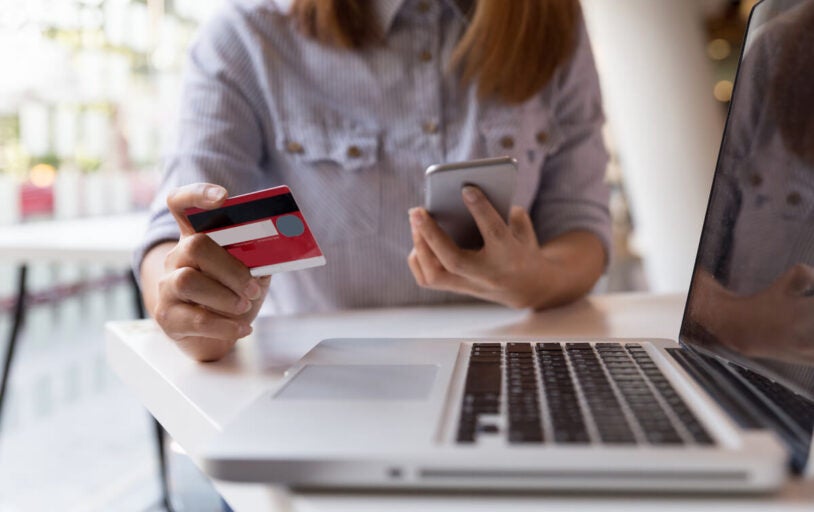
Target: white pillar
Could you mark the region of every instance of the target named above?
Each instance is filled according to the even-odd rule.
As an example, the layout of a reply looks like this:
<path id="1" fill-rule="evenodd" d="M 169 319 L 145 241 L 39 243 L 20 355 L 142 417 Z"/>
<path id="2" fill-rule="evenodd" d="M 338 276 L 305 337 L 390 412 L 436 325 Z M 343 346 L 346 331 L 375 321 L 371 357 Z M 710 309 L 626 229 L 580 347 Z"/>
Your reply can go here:
<path id="1" fill-rule="evenodd" d="M 109 181 L 103 171 L 99 170 L 94 172 L 84 174 L 83 179 L 83 198 L 84 214 L 88 216 L 101 216 L 109 213 L 109 188 L 108 190 Z"/>
<path id="2" fill-rule="evenodd" d="M 82 213 L 83 175 L 77 167 L 70 165 L 64 165 L 58 170 L 54 186 L 54 218 L 60 220 L 79 217 Z M 82 265 L 77 263 L 65 262 L 58 266 L 59 275 L 57 279 L 57 284 L 74 284 L 82 278 Z M 76 316 L 78 312 L 70 308 L 75 308 L 75 301 L 69 300 L 60 306 L 60 312 L 64 311 L 65 318 L 70 318 Z"/>
<path id="3" fill-rule="evenodd" d="M 54 185 L 54 217 L 57 219 L 63 219 L 74 218 L 80 216 L 82 207 L 81 203 L 82 187 L 82 175 L 79 169 L 73 166 L 63 165 L 57 173 Z"/>
<path id="4" fill-rule="evenodd" d="M 5 226 L 17 223 L 21 220 L 21 214 L 22 210 L 20 196 L 20 183 L 18 179 L 10 174 L 0 172 L 0 231 Z M 16 265 L 3 262 L 0 265 L 0 297 L 7 297 L 13 295 L 16 291 L 16 280 L 17 276 Z M 10 327 L 0 317 L 0 328 L 4 334 Z M 13 392 L 9 395 L 13 398 Z"/>
<path id="5" fill-rule="evenodd" d="M 711 95 L 714 82 L 712 67 L 705 55 L 702 3 L 697 0 L 582 0 L 583 7 L 598 66 L 607 116 L 614 137 L 635 226 L 635 244 L 643 256 L 646 275 L 651 289 L 657 292 L 685 291 L 689 283 L 723 128 L 724 111 Z"/>
<path id="6" fill-rule="evenodd" d="M 0 226 L 14 224 L 20 221 L 22 208 L 20 195 L 21 191 L 19 179 L 7 173 L 0 173 Z"/>

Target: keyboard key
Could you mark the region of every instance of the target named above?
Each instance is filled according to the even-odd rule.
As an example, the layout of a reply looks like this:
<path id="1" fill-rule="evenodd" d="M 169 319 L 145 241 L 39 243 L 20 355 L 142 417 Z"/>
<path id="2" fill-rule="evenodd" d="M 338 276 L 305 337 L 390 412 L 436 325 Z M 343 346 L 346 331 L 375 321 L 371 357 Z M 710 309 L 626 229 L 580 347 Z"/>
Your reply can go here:
<path id="1" fill-rule="evenodd" d="M 507 354 L 531 354 L 532 348 L 530 343 L 508 343 L 506 349 Z"/>
<path id="2" fill-rule="evenodd" d="M 478 427 L 478 431 L 484 433 L 486 433 L 495 434 L 499 432 L 499 429 L 497 425 L 493 424 L 483 424 Z"/>

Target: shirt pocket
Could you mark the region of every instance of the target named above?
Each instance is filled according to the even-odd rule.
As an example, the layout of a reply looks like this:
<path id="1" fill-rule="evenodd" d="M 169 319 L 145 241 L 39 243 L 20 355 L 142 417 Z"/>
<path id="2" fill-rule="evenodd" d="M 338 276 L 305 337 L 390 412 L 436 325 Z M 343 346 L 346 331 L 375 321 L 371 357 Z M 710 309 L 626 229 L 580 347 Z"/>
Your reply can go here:
<path id="1" fill-rule="evenodd" d="M 378 166 L 379 161 L 380 139 L 378 130 L 346 123 L 306 122 L 300 121 L 286 124 L 277 137 L 276 147 L 280 156 L 282 174 L 298 201 L 320 246 L 324 248 L 377 234 L 380 218 L 380 178 Z"/>
<path id="2" fill-rule="evenodd" d="M 516 160 L 518 167 L 517 186 L 512 203 L 529 209 L 537 195 L 537 191 L 540 184 L 542 169 L 546 160 L 561 144 L 560 132 L 546 109 L 539 107 L 522 110 L 513 116 L 488 117 L 480 121 L 479 130 L 484 140 L 487 156 L 491 157 L 506 156 L 512 157 Z"/>
<path id="3" fill-rule="evenodd" d="M 739 186 L 741 198 L 740 208 L 734 221 L 730 270 L 730 282 L 739 293 L 753 293 L 766 287 L 793 264 L 807 259 L 814 207 L 814 189 L 810 183 L 794 175 L 794 170 L 774 168 L 767 172 L 745 162 L 743 171 L 739 174 Z"/>
<path id="4" fill-rule="evenodd" d="M 741 180 L 741 192 L 743 199 L 742 207 L 745 214 L 753 218 L 749 220 L 763 219 L 766 223 L 780 220 L 794 222 L 808 222 L 814 212 L 814 186 L 806 179 L 801 179 L 789 172 L 784 175 L 762 173 L 758 170 L 750 169 Z"/>

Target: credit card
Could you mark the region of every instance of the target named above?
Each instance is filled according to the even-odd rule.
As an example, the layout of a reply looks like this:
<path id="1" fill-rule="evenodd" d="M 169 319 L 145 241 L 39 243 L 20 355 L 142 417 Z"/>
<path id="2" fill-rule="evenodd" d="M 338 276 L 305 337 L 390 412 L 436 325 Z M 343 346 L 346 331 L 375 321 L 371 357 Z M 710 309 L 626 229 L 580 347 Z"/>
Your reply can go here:
<path id="1" fill-rule="evenodd" d="M 209 210 L 190 208 L 185 210 L 185 214 L 196 232 L 205 234 L 250 268 L 254 277 L 289 271 L 298 270 L 324 265 L 326 260 L 317 243 L 289 188 L 285 185 L 271 188 L 228 198 L 220 208 Z"/>

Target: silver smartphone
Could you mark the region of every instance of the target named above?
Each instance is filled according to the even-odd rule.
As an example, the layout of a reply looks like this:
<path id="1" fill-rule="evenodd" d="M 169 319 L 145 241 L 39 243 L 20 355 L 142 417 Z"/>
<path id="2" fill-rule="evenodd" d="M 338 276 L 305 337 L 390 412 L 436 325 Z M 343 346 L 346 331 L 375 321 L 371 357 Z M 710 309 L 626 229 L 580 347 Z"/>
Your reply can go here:
<path id="1" fill-rule="evenodd" d="M 461 248 L 476 249 L 483 245 L 482 237 L 473 218 L 463 201 L 461 190 L 465 185 L 473 185 L 479 187 L 501 216 L 507 221 L 513 195 L 515 191 L 517 172 L 516 160 L 509 157 L 499 157 L 453 163 L 432 165 L 425 170 L 425 207 L 440 226 Z"/>

